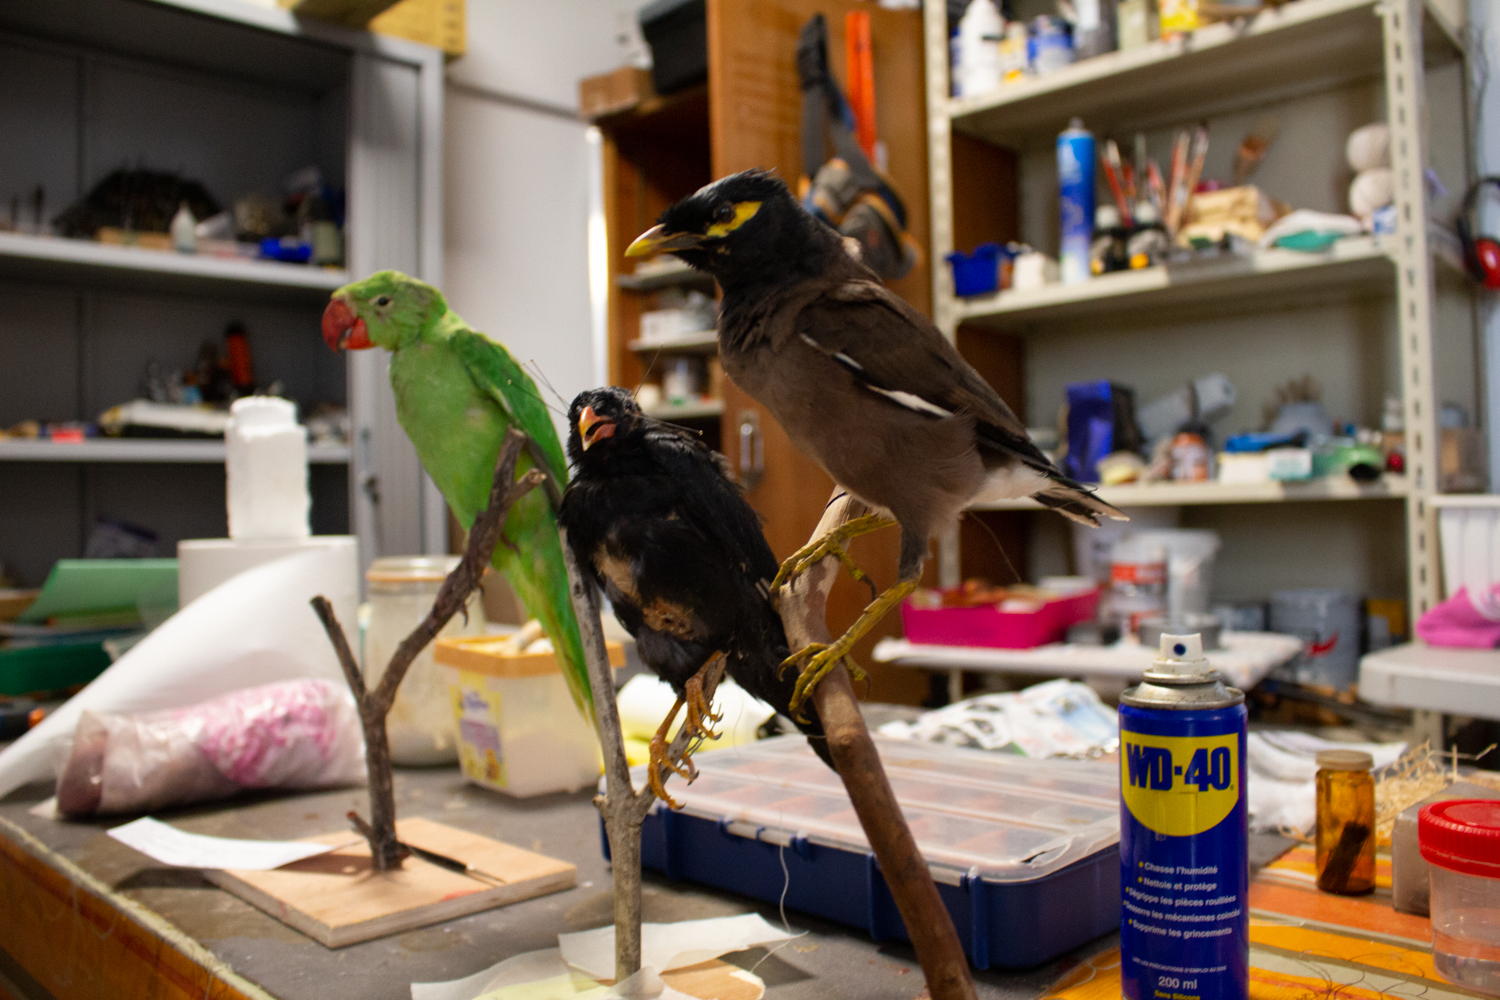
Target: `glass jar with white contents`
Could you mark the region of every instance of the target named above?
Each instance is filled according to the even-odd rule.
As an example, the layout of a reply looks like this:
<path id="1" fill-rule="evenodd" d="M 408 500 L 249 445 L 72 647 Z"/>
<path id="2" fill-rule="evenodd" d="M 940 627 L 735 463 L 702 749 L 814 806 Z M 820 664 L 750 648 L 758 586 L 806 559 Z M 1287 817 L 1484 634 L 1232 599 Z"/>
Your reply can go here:
<path id="1" fill-rule="evenodd" d="M 430 611 L 445 578 L 458 563 L 458 557 L 387 557 L 374 560 L 367 572 L 370 613 L 363 641 L 362 668 L 367 686 L 377 685 L 396 649 Z M 457 759 L 456 725 L 444 675 L 433 659 L 431 644 L 415 659 L 402 682 L 387 719 L 387 731 L 393 764 L 410 766 L 453 764 Z M 455 615 L 438 635 L 446 637 L 484 634 L 486 627 L 478 590 L 467 600 L 467 622 L 463 613 Z"/>

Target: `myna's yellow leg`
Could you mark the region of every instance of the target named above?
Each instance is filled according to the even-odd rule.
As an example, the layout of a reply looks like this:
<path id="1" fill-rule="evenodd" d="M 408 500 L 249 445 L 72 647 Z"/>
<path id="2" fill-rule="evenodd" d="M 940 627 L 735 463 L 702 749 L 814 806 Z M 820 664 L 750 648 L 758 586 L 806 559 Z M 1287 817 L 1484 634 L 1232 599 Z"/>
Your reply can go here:
<path id="1" fill-rule="evenodd" d="M 702 668 L 685 683 L 685 696 L 688 713 L 684 723 L 684 728 L 694 740 L 714 740 L 720 735 L 709 727 L 720 720 L 722 715 L 713 711 L 711 703 L 705 698 L 703 689 L 705 675 L 715 661 L 712 657 Z M 724 654 L 716 653 L 714 658 L 721 658 Z"/>
<path id="2" fill-rule="evenodd" d="M 684 699 L 678 698 L 670 712 L 649 742 L 648 783 L 655 794 L 672 809 L 681 808 L 665 790 L 662 773 L 663 769 L 684 777 L 690 777 L 690 769 L 673 763 L 670 758 L 667 736 L 670 731 L 678 712 L 684 704 Z"/>
<path id="3" fill-rule="evenodd" d="M 844 546 L 851 539 L 897 522 L 874 515 L 867 515 L 849 521 L 829 531 L 815 541 L 804 546 L 783 562 L 771 586 L 773 591 L 781 587 L 791 578 L 804 572 L 830 554 L 836 556 L 855 579 L 869 584 L 874 592 L 874 587 L 867 575 L 854 564 Z"/>
<path id="4" fill-rule="evenodd" d="M 724 659 L 725 653 L 717 652 L 684 684 L 684 696 L 678 698 L 669 714 L 650 742 L 650 759 L 648 765 L 648 779 L 653 792 L 672 809 L 681 808 L 665 791 L 662 767 L 692 782 L 697 776 L 696 767 L 692 764 L 691 755 L 704 739 L 715 739 L 719 735 L 710 728 L 711 724 L 720 720 L 722 716 L 714 712 L 703 690 L 705 678 L 718 661 Z M 682 727 L 689 739 L 679 765 L 671 762 L 667 737 L 678 712 L 685 704 L 688 710 Z"/>
<path id="5" fill-rule="evenodd" d="M 838 639 L 830 644 L 813 643 L 794 654 L 783 663 L 782 667 L 805 660 L 789 703 L 790 709 L 796 714 L 814 688 L 831 669 L 847 657 L 853 646 L 882 618 L 916 588 L 919 580 L 909 579 L 896 583 L 867 606 L 853 625 Z M 850 663 L 851 674 L 857 677 L 861 673 Z"/>

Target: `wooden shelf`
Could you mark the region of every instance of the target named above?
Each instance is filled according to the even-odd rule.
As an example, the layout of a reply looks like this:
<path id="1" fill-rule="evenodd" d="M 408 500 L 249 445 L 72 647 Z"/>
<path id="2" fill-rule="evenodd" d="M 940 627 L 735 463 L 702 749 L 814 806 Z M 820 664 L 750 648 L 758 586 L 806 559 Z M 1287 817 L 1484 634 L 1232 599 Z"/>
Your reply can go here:
<path id="1" fill-rule="evenodd" d="M 1102 275 L 1078 284 L 1057 284 L 1021 291 L 1007 291 L 958 300 L 958 321 L 993 326 L 1009 326 L 1022 321 L 1049 321 L 1130 310 L 1159 309 L 1210 302 L 1217 306 L 1248 301 L 1279 303 L 1289 295 L 1323 290 L 1342 295 L 1394 291 L 1393 237 L 1358 236 L 1341 239 L 1325 251 L 1313 253 L 1274 248 L 1243 255 L 1211 256 L 1180 263 Z"/>
<path id="2" fill-rule="evenodd" d="M 171 464 L 223 463 L 227 454 L 224 441 L 201 439 L 191 440 L 148 438 L 109 439 L 94 438 L 78 443 L 62 443 L 44 440 L 0 439 L 0 462 L 160 463 Z M 339 444 L 310 444 L 308 450 L 309 462 L 316 464 L 347 464 L 350 459 L 350 446 Z"/>
<path id="3" fill-rule="evenodd" d="M 630 274 L 620 274 L 616 276 L 616 283 L 620 288 L 640 292 L 649 292 L 673 287 L 690 288 L 694 287 L 711 291 L 715 286 L 715 280 L 712 275 L 694 269 L 684 264 L 681 268 L 642 275 Z"/>
<path id="4" fill-rule="evenodd" d="M 1376 15 L 1380 0 L 1303 0 L 1260 12 L 1244 21 L 1214 24 L 1186 36 L 1083 60 L 1051 73 L 1006 84 L 989 94 L 949 101 L 946 108 L 955 130 L 1002 146 L 1017 147 L 1054 138 L 1075 114 L 1085 115 L 1085 125 L 1099 135 L 1173 121 L 1188 121 L 1231 108 L 1265 102 L 1291 90 L 1336 86 L 1340 82 L 1380 76 L 1383 64 L 1382 20 Z M 1429 2 L 1424 35 L 1430 62 L 1456 58 L 1455 27 L 1436 2 Z"/>
<path id="5" fill-rule="evenodd" d="M 85 282 L 141 290 L 255 296 L 259 301 L 269 298 L 313 303 L 325 301 L 329 293 L 351 280 L 348 271 L 259 260 L 184 254 L 70 239 L 0 232 L 0 277 L 57 282 Z"/>
<path id="6" fill-rule="evenodd" d="M 694 353 L 713 354 L 718 352 L 718 341 L 716 331 L 710 331 L 701 335 L 667 340 L 646 341 L 642 340 L 630 341 L 627 345 L 628 349 L 637 353 Z"/>
<path id="7" fill-rule="evenodd" d="M 644 410 L 647 415 L 656 419 L 677 422 L 693 419 L 717 418 L 724 413 L 725 407 L 723 400 L 696 401 L 678 404 L 664 403 Z"/>
<path id="8" fill-rule="evenodd" d="M 1372 484 L 1361 484 L 1345 475 L 1298 482 L 1275 482 L 1236 484 L 1163 482 L 1103 487 L 1097 489 L 1098 497 L 1118 507 L 1245 504 L 1262 503 L 1399 498 L 1408 495 L 1405 477 L 1387 476 Z M 1029 499 L 996 501 L 973 505 L 974 510 L 1040 510 L 1041 505 Z"/>

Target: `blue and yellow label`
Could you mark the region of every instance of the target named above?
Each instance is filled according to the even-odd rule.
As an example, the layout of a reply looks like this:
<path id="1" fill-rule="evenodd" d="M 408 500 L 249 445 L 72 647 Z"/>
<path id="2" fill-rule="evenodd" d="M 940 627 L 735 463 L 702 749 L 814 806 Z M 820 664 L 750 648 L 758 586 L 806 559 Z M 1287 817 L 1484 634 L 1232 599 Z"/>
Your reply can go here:
<path id="1" fill-rule="evenodd" d="M 1232 732 L 1219 735 L 1171 737 L 1121 730 L 1121 795 L 1131 815 L 1146 828 L 1164 835 L 1181 837 L 1204 833 L 1219 824 L 1233 811 L 1239 800 L 1240 735 Z"/>

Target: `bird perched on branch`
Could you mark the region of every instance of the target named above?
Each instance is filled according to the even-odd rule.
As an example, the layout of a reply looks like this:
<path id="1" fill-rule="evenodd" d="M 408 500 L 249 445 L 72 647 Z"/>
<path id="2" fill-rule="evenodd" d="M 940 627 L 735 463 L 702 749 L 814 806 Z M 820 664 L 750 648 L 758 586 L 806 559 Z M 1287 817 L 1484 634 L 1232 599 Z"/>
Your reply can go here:
<path id="1" fill-rule="evenodd" d="M 769 599 L 769 584 L 778 567 L 756 516 L 729 475 L 726 461 L 689 431 L 645 416 L 628 390 L 610 387 L 583 392 L 570 404 L 568 452 L 576 470 L 563 499 L 560 518 L 577 561 L 611 600 L 618 618 L 635 638 L 642 660 L 675 690 L 679 700 L 651 741 L 650 783 L 659 797 L 672 804 L 662 785 L 664 767 L 691 778 L 690 760 L 679 769 L 668 761 L 666 740 L 678 711 L 686 704 L 685 729 L 694 737 L 707 736 L 714 717 L 702 693 L 701 672 L 716 655 L 726 655 L 728 673 L 747 691 L 787 715 L 795 681 L 779 670 L 789 651 L 781 622 Z M 830 758 L 815 709 L 798 724 L 825 762 Z"/>
<path id="2" fill-rule="evenodd" d="M 805 211 L 780 179 L 766 171 L 747 171 L 716 181 L 668 208 L 626 251 L 630 257 L 666 252 L 715 277 L 723 291 L 718 329 L 720 359 L 728 377 L 769 409 L 797 446 L 858 499 L 893 518 L 901 530 L 899 582 L 873 601 L 844 636 L 827 646 L 810 646 L 792 659 L 805 664 L 792 702 L 795 710 L 825 673 L 845 657 L 856 641 L 916 586 L 930 539 L 976 500 L 1029 497 L 1075 521 L 1097 526 L 1099 516 L 1125 520 L 1119 511 L 1058 471 L 1030 440 L 1022 423 L 927 317 L 894 294 L 848 252 L 840 235 Z M 776 586 L 831 553 L 841 557 L 846 539 L 890 522 L 875 515 L 845 525 L 795 554 L 777 574 Z"/>
<path id="3" fill-rule="evenodd" d="M 535 466 L 548 477 L 544 489 L 530 491 L 512 506 L 490 562 L 515 588 L 527 612 L 538 620 L 552 643 L 561 669 L 577 706 L 592 727 L 595 723 L 593 700 L 554 512 L 567 480 L 566 460 L 548 411 L 533 382 L 503 346 L 471 328 L 450 308 L 437 288 L 396 271 L 384 271 L 335 291 L 322 319 L 322 334 L 332 350 L 383 347 L 391 352 L 390 375 L 399 420 L 426 468 L 465 530 L 486 506 L 502 441 L 512 425 L 528 434 L 527 452 L 517 461 L 517 476 Z"/>

